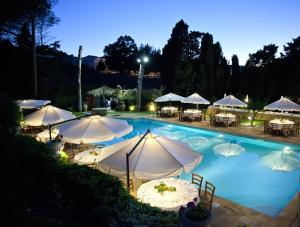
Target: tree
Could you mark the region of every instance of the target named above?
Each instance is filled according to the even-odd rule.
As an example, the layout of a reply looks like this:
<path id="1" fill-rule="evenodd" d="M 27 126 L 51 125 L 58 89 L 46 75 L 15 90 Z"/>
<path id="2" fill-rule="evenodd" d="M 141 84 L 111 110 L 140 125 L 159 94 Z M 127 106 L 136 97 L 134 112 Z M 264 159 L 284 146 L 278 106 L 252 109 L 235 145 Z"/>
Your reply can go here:
<path id="1" fill-rule="evenodd" d="M 137 67 L 136 64 L 137 50 L 138 52 L 137 46 L 135 42 L 130 36 L 126 35 L 124 36 L 120 36 L 115 43 L 105 46 L 104 51 L 104 55 L 106 58 L 106 63 L 109 69 L 119 71 L 122 73 L 127 73 L 131 70 L 133 70 Z"/>
<path id="2" fill-rule="evenodd" d="M 242 79 L 240 73 L 240 69 L 238 56 L 234 54 L 231 59 L 231 74 L 232 78 L 231 83 L 231 88 L 232 92 L 236 94 L 241 92 L 241 83 Z"/>
<path id="3" fill-rule="evenodd" d="M 176 66 L 182 58 L 183 56 L 185 46 L 188 41 L 188 25 L 182 20 L 180 20 L 175 26 L 172 31 L 171 36 L 167 43 L 164 47 L 162 51 L 161 79 L 162 83 L 162 84 L 165 88 L 165 92 L 170 92 L 172 90 L 174 83 L 175 70 Z"/>
<path id="4" fill-rule="evenodd" d="M 106 65 L 101 61 L 99 61 L 96 67 L 96 71 L 104 71 L 106 69 Z"/>
<path id="5" fill-rule="evenodd" d="M 51 19 L 56 18 L 53 13 L 52 10 L 53 5 L 58 1 L 54 0 L 26 0 L 28 1 L 11 0 L 1 8 L 0 15 L 1 13 L 0 22 L 0 38 L 5 38 L 13 40 L 19 35 L 26 24 L 30 25 L 31 37 L 31 45 L 26 47 L 32 51 L 33 80 L 34 86 L 34 96 L 37 97 L 38 93 L 37 61 L 36 46 L 36 29 L 39 22 L 43 21 L 43 27 L 51 26 L 59 20 L 53 20 Z M 52 22 L 49 21 L 52 20 Z"/>
<path id="6" fill-rule="evenodd" d="M 300 57 L 300 36 L 296 37 L 298 38 L 293 39 L 293 41 L 292 42 L 288 42 L 286 46 L 284 44 L 284 49 L 285 53 L 284 57 L 289 57 L 287 58 L 296 57 L 299 59 Z"/>
<path id="7" fill-rule="evenodd" d="M 137 57 L 146 56 L 149 58 L 149 62 L 145 65 L 145 74 L 149 73 L 150 72 L 159 72 L 160 70 L 160 60 L 161 58 L 160 49 L 156 49 L 148 44 L 144 45 L 142 43 L 140 47 L 139 47 Z"/>
<path id="8" fill-rule="evenodd" d="M 249 58 L 246 64 L 247 67 L 255 66 L 256 67 L 262 66 L 262 67 L 275 60 L 278 47 L 274 44 L 264 45 L 263 49 L 259 50 L 255 53 L 251 54 L 249 54 Z"/>

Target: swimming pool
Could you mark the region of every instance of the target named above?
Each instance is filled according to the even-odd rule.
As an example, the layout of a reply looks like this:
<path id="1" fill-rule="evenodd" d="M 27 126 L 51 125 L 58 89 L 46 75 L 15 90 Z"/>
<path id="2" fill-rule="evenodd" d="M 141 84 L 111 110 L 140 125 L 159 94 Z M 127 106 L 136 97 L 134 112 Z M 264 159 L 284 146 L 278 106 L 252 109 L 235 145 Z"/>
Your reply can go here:
<path id="1" fill-rule="evenodd" d="M 154 133 L 174 139 L 186 142 L 196 151 L 203 155 L 203 161 L 193 170 L 188 174 L 184 173 L 179 177 L 183 179 L 191 180 L 191 173 L 194 172 L 200 174 L 206 180 L 212 183 L 216 186 L 216 195 L 244 206 L 274 217 L 290 202 L 295 194 L 300 188 L 299 180 L 300 172 L 300 146 L 274 142 L 222 133 L 184 126 L 146 119 L 126 119 L 133 127 L 134 131 L 122 138 L 103 143 L 106 145 L 110 145 L 143 133 L 149 128 Z"/>

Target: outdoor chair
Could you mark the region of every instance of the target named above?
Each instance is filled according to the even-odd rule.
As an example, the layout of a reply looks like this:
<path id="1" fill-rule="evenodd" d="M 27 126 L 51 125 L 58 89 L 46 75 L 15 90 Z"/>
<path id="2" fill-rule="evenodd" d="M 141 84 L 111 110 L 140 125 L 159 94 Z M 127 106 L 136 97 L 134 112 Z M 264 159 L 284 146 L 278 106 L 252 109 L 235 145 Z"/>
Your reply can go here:
<path id="1" fill-rule="evenodd" d="M 264 120 L 264 133 L 267 134 L 271 134 L 271 129 L 272 129 L 268 121 Z"/>
<path id="2" fill-rule="evenodd" d="M 201 113 L 197 115 L 195 119 L 195 121 L 200 121 L 201 123 L 202 119 L 202 114 Z"/>
<path id="3" fill-rule="evenodd" d="M 31 133 L 31 127 L 26 125 L 23 125 L 21 129 L 21 131 L 24 135 L 25 134 Z"/>
<path id="4" fill-rule="evenodd" d="M 223 126 L 228 127 L 229 127 L 229 117 L 224 117 L 223 120 Z"/>
<path id="5" fill-rule="evenodd" d="M 288 124 L 283 124 L 282 130 L 282 134 L 285 136 L 287 136 L 291 135 L 292 131 L 291 126 Z"/>
<path id="6" fill-rule="evenodd" d="M 182 112 L 179 112 L 179 113 L 178 117 L 179 121 L 184 121 L 184 116 Z"/>
<path id="7" fill-rule="evenodd" d="M 213 199 L 215 190 L 215 186 L 211 183 L 207 181 L 205 183 L 205 189 L 204 196 L 202 197 L 200 197 L 200 203 L 205 207 L 211 211 Z"/>
<path id="8" fill-rule="evenodd" d="M 280 135 L 282 133 L 281 128 L 280 130 L 277 124 L 273 124 L 272 122 L 271 127 L 271 135 L 276 136 L 276 135 Z"/>
<path id="9" fill-rule="evenodd" d="M 300 122 L 298 121 L 296 121 L 294 125 L 295 130 L 294 128 L 295 132 L 294 130 L 295 135 L 299 135 L 300 133 Z"/>
<path id="10" fill-rule="evenodd" d="M 199 199 L 201 194 L 201 189 L 202 185 L 203 177 L 197 174 L 193 173 L 192 174 L 192 183 L 198 186 L 198 193 Z"/>
<path id="11" fill-rule="evenodd" d="M 240 127 L 241 126 L 241 122 L 242 116 L 238 115 L 236 117 L 236 121 L 234 123 L 235 128 L 236 127 Z"/>
<path id="12" fill-rule="evenodd" d="M 161 111 L 157 111 L 157 117 L 161 117 Z"/>

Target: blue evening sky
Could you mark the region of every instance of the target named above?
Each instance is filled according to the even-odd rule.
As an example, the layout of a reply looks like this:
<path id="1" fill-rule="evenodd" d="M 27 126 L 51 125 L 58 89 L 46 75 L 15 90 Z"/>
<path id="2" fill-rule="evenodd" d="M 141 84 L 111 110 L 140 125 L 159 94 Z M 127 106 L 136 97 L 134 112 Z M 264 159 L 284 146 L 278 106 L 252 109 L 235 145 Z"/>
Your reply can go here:
<path id="1" fill-rule="evenodd" d="M 220 42 L 225 56 L 230 59 L 233 54 L 237 54 L 242 65 L 246 62 L 249 53 L 253 53 L 267 44 L 273 43 L 279 46 L 279 52 L 282 51 L 282 46 L 300 35 L 300 0 L 197 0 L 75 0 L 60 0 L 54 9 L 57 16 L 61 19 L 60 23 L 51 29 L 51 35 L 61 42 L 61 49 L 69 54 L 77 55 L 79 45 L 83 45 L 83 56 L 90 55 L 102 56 L 105 45 L 115 42 L 120 35 L 130 35 L 138 45 L 148 43 L 156 48 L 162 49 L 170 37 L 172 29 L 181 18 L 189 25 L 189 29 L 211 33 L 216 41 Z"/>

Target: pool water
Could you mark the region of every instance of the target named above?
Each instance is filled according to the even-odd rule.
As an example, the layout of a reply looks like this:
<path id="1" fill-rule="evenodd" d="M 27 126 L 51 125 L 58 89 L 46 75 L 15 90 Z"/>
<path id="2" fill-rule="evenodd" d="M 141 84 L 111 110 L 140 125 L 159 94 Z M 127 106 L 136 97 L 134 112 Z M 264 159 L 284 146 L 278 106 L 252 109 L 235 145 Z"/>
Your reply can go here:
<path id="1" fill-rule="evenodd" d="M 107 146 L 124 140 L 146 132 L 149 128 L 153 133 L 188 143 L 195 151 L 203 155 L 203 160 L 198 166 L 189 173 L 185 173 L 181 174 L 180 178 L 190 181 L 192 172 L 197 173 L 204 177 L 203 188 L 206 180 L 212 183 L 216 186 L 215 194 L 219 196 L 244 206 L 256 210 L 273 217 L 277 215 L 292 199 L 296 192 L 300 190 L 299 178 L 300 174 L 300 146 L 261 140 L 195 128 L 146 119 L 126 119 L 129 124 L 133 126 L 133 132 L 121 138 L 103 143 Z"/>

